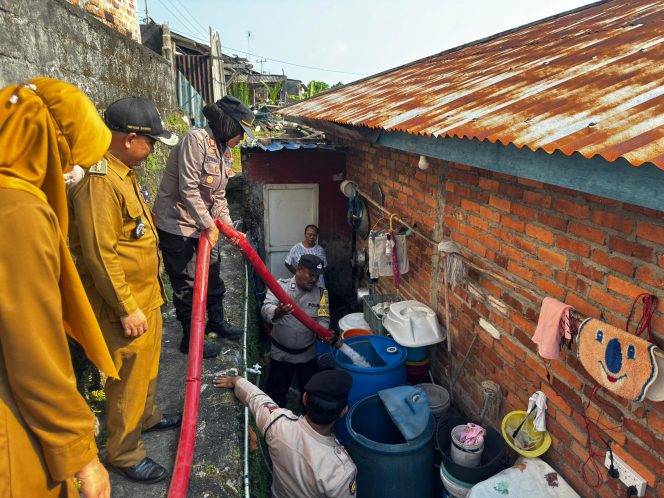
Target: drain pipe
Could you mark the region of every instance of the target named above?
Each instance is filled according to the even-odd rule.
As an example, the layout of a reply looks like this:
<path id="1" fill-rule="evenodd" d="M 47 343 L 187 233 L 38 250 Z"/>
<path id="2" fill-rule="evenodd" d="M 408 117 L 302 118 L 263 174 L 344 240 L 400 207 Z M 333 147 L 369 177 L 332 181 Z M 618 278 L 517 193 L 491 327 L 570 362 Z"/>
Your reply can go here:
<path id="1" fill-rule="evenodd" d="M 304 325 L 316 334 L 324 341 L 334 346 L 338 341 L 338 337 L 314 320 L 298 307 L 291 297 L 284 291 L 253 248 L 243 234 L 228 225 L 223 224 L 220 220 L 214 220 L 220 232 L 229 239 L 233 240 L 237 240 L 237 245 L 244 254 L 249 263 L 253 266 L 256 272 L 279 300 L 280 302 L 290 304 L 293 308 L 292 314 Z"/>
<path id="2" fill-rule="evenodd" d="M 211 245 L 206 235 L 200 234 L 196 258 L 196 263 L 190 334 L 189 360 L 185 386 L 185 396 L 183 416 L 177 452 L 173 474 L 169 487 L 168 498 L 186 498 L 192 467 L 198 417 L 201 385 L 202 354 L 203 350 L 206 306 Z"/>

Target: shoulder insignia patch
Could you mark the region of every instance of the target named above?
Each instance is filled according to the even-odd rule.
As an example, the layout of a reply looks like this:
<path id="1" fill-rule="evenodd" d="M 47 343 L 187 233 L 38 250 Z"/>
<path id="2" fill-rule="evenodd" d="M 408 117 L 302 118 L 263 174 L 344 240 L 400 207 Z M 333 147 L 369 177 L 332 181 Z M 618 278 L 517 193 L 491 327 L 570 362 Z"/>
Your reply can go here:
<path id="1" fill-rule="evenodd" d="M 261 405 L 261 407 L 267 410 L 270 414 L 276 410 L 279 409 L 279 406 L 273 402 L 266 402 Z"/>
<path id="2" fill-rule="evenodd" d="M 96 163 L 89 168 L 89 170 L 90 174 L 99 175 L 106 175 L 108 170 L 108 163 L 106 159 L 102 159 Z"/>
<path id="3" fill-rule="evenodd" d="M 349 491 L 351 495 L 355 495 L 357 488 L 356 480 L 354 479 L 349 486 Z"/>
<path id="4" fill-rule="evenodd" d="M 208 142 L 209 148 L 214 149 L 217 147 L 215 139 L 213 137 L 209 137 L 208 135 Z"/>

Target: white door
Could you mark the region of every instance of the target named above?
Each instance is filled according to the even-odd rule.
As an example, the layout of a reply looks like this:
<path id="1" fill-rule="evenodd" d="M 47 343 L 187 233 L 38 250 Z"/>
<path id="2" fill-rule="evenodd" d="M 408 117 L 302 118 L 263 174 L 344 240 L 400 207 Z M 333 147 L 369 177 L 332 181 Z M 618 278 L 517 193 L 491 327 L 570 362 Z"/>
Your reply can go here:
<path id="1" fill-rule="evenodd" d="M 305 226 L 309 224 L 318 224 L 318 184 L 266 184 L 263 189 L 265 246 L 267 265 L 272 274 L 277 278 L 283 278 L 292 276 L 284 264 L 285 258 L 292 246 L 303 240 Z"/>

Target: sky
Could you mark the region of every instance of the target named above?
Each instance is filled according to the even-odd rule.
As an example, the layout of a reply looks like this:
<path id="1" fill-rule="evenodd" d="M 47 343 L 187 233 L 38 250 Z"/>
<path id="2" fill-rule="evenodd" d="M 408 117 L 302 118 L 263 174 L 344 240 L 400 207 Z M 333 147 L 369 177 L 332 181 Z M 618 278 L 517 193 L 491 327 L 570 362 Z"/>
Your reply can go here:
<path id="1" fill-rule="evenodd" d="M 591 3 L 587 0 L 475 0 L 471 1 L 429 0 L 234 0 L 137 0 L 140 20 L 145 17 L 146 1 L 149 16 L 157 23 L 168 23 L 173 31 L 209 44 L 209 27 L 219 32 L 224 53 L 249 58 L 255 70 L 268 74 L 283 74 L 306 83 L 312 80 L 323 81 L 329 84 L 348 83 L 499 32 Z"/>

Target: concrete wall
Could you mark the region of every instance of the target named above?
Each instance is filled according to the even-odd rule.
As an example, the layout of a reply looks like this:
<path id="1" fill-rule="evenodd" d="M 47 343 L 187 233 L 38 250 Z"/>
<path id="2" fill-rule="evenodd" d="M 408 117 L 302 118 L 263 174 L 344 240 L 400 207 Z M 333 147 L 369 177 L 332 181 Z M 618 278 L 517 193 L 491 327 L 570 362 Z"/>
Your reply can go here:
<path id="1" fill-rule="evenodd" d="M 646 497 L 664 496 L 664 403 L 647 401 L 636 403 L 611 395 L 603 388 L 592 398 L 593 382 L 576 357 L 576 345 L 551 364 L 552 384 L 547 381 L 546 366 L 531 341 L 537 322 L 543 296 L 552 296 L 571 305 L 586 316 L 597 317 L 622 329 L 635 296 L 644 291 L 661 297 L 652 324 L 656 342 L 664 345 L 664 213 L 543 183 L 435 159 L 427 171 L 417 169 L 419 156 L 380 146 L 345 141 L 349 148 L 346 174 L 367 192 L 374 181 L 380 184 L 385 194 L 386 208 L 415 224 L 430 238 L 452 238 L 477 265 L 508 277 L 517 284 L 509 287 L 488 274 L 471 270 L 466 284 L 450 291 L 452 354 L 448 357 L 445 345 L 433 348 L 432 370 L 438 382 L 447 387 L 446 371 L 456 372 L 475 334 L 480 335 L 454 389 L 456 405 L 467 414 L 476 418 L 482 407 L 481 381 L 492 380 L 501 385 L 503 400 L 498 416 L 488 422 L 499 430 L 502 417 L 511 410 L 525 410 L 529 395 L 540 389 L 548 396 L 547 425 L 554 443 L 544 457 L 583 497 L 625 496 L 625 487 L 615 479 L 607 480 L 603 463 L 606 447 L 600 438 L 611 440 L 614 451 L 649 482 Z M 440 320 L 444 324 L 444 290 L 442 274 L 438 273 L 433 245 L 416 236 L 409 238 L 410 273 L 402 275 L 399 293 L 404 297 L 434 304 Z M 582 466 L 588 457 L 586 415 L 590 439 L 601 474 L 596 476 L 590 465 Z M 480 318 L 494 326 L 502 335 L 497 341 L 479 325 Z M 379 292 L 395 293 L 391 278 L 380 278 Z M 637 306 L 636 323 L 640 319 L 642 306 Z"/>
<path id="2" fill-rule="evenodd" d="M 161 56 L 103 24 L 93 16 L 63 0 L 0 0 L 0 87 L 28 80 L 36 76 L 47 76 L 62 79 L 74 84 L 86 92 L 99 108 L 104 108 L 113 101 L 129 95 L 143 95 L 152 99 L 163 112 L 175 109 L 175 91 L 171 68 Z"/>

